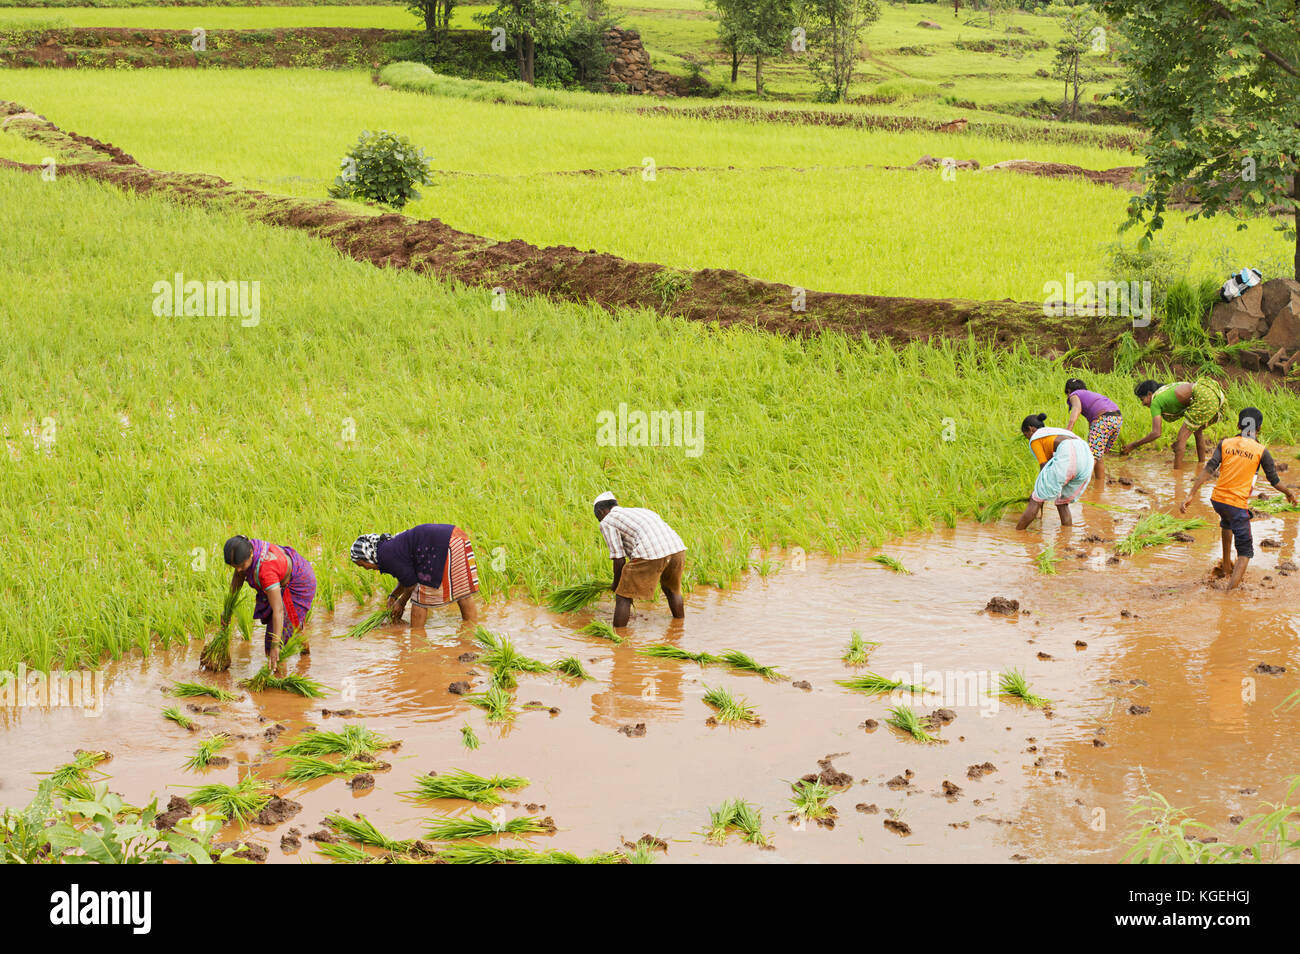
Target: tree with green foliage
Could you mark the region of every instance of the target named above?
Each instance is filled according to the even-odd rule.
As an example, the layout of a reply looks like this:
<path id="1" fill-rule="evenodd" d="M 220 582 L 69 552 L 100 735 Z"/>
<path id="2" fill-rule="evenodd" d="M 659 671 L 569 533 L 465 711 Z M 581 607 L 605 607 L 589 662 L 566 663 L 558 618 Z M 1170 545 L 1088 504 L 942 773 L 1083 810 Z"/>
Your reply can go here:
<path id="1" fill-rule="evenodd" d="M 1300 4 L 1291 0 L 1097 0 L 1098 8 L 1115 24 L 1127 42 L 1119 57 L 1131 73 L 1122 93 L 1151 135 L 1146 146 L 1145 193 L 1130 204 L 1128 225 L 1146 222 L 1144 245 L 1162 225 L 1170 196 L 1187 189 L 1200 204 L 1196 217 L 1226 213 L 1244 216 L 1266 214 L 1279 205 L 1295 215 L 1291 226 L 1279 225 L 1295 243 L 1294 277 L 1300 281 L 1300 49 Z"/>
<path id="2" fill-rule="evenodd" d="M 439 37 L 445 37 L 450 27 L 450 20 L 452 11 L 455 5 L 455 0 L 407 0 L 406 7 L 415 15 L 422 18 L 427 33 Z"/>
<path id="3" fill-rule="evenodd" d="M 732 54 L 732 83 L 736 82 L 740 63 L 747 54 L 755 59 L 755 92 L 763 95 L 763 58 L 780 55 L 790 41 L 791 32 L 797 21 L 795 0 L 709 0 L 719 12 L 719 37 L 723 45 Z"/>
<path id="4" fill-rule="evenodd" d="M 744 57 L 742 46 L 744 31 L 744 11 L 747 0 L 706 0 L 718 13 L 718 33 L 719 41 L 724 50 L 728 52 L 731 58 L 731 81 L 734 85 L 738 80 L 738 71 Z"/>
<path id="5" fill-rule="evenodd" d="M 799 16 L 801 24 L 806 28 L 811 70 L 822 86 L 821 99 L 836 102 L 847 99 L 864 33 L 880 16 L 877 0 L 802 0 Z"/>
<path id="6" fill-rule="evenodd" d="M 490 30 L 500 28 L 506 37 L 512 38 L 515 46 L 519 80 L 535 85 L 536 73 L 536 52 L 538 46 L 553 47 L 563 43 L 574 13 L 568 6 L 558 0 L 498 0 L 497 6 L 486 13 L 475 14 L 475 19 Z"/>
<path id="7" fill-rule="evenodd" d="M 1081 93 L 1086 84 L 1097 78 L 1097 71 L 1088 68 L 1086 58 L 1096 46 L 1097 31 L 1101 28 L 1100 18 L 1089 8 L 1077 8 L 1061 19 L 1063 35 L 1056 45 L 1056 52 L 1051 76 L 1064 82 L 1063 102 L 1060 115 L 1062 119 L 1068 113 L 1071 119 L 1077 119 Z"/>
<path id="8" fill-rule="evenodd" d="M 585 85 L 593 85 L 604 82 L 614 55 L 607 50 L 605 44 L 606 33 L 619 22 L 606 0 L 582 0 L 580 13 L 573 20 L 564 43 L 564 54 L 573 63 L 577 80 Z"/>

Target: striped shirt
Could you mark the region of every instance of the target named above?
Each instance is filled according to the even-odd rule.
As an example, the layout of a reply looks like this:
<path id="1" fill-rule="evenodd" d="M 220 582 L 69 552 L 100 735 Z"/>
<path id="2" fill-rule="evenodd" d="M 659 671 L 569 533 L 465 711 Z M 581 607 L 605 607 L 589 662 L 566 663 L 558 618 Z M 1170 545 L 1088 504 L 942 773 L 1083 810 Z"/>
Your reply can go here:
<path id="1" fill-rule="evenodd" d="M 629 558 L 647 560 L 661 559 L 687 549 L 680 537 L 653 510 L 615 506 L 606 515 L 600 523 L 600 530 L 609 548 L 611 559 Z"/>

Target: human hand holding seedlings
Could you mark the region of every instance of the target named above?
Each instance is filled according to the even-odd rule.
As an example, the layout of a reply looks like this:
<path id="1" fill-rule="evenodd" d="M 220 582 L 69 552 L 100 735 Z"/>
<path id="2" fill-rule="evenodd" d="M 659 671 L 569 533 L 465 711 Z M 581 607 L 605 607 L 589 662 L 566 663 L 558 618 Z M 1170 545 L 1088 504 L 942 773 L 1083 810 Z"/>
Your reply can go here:
<path id="1" fill-rule="evenodd" d="M 269 666 L 273 674 L 279 677 L 283 676 L 280 667 L 280 650 L 283 643 L 283 638 L 285 622 L 285 609 L 280 590 L 276 587 L 265 592 L 270 606 L 272 617 L 267 633 L 267 651 Z"/>

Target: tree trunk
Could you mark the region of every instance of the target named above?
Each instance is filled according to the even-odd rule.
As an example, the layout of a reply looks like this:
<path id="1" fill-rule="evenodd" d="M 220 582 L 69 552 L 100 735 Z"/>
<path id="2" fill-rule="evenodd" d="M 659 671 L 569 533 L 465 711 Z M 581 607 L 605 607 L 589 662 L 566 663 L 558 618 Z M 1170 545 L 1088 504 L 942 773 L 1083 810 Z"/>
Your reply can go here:
<path id="1" fill-rule="evenodd" d="M 522 34 L 516 38 L 517 66 L 518 74 L 520 82 L 526 82 L 526 68 L 524 47 L 525 43 L 525 38 Z"/>
<path id="2" fill-rule="evenodd" d="M 760 51 L 755 53 L 754 57 L 755 61 L 755 84 L 756 94 L 762 95 L 763 91 L 762 66 L 762 59 L 763 53 Z"/>
<path id="3" fill-rule="evenodd" d="M 1292 173 L 1292 186 L 1291 197 L 1296 203 L 1295 213 L 1296 237 L 1296 246 L 1294 262 L 1294 278 L 1300 282 L 1300 162 Z"/>
<path id="4" fill-rule="evenodd" d="M 738 70 L 740 63 L 740 57 L 737 46 L 733 40 L 731 50 L 732 65 L 731 68 L 731 81 L 734 85 L 738 80 Z"/>
<path id="5" fill-rule="evenodd" d="M 525 38 L 526 79 L 524 80 L 531 85 L 535 85 L 535 38 L 530 35 Z"/>

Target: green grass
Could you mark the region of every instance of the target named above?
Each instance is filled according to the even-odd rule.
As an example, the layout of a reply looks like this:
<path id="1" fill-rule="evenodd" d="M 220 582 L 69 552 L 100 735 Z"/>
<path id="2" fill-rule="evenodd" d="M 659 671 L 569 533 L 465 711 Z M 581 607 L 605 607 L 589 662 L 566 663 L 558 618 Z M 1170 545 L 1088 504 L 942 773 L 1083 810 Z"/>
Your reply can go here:
<path id="1" fill-rule="evenodd" d="M 1052 704 L 1051 700 L 1037 695 L 1032 692 L 1022 673 L 1017 670 L 1000 674 L 999 694 L 1017 698 L 1033 708 L 1050 708 Z"/>
<path id="2" fill-rule="evenodd" d="M 197 728 L 193 720 L 186 716 L 176 707 L 168 707 L 163 710 L 162 714 L 164 718 L 175 723 L 188 731 L 193 731 Z"/>
<path id="3" fill-rule="evenodd" d="M 760 846 L 768 845 L 768 836 L 763 832 L 761 810 L 743 799 L 732 799 L 723 802 L 717 809 L 710 809 L 710 818 L 709 827 L 706 832 L 706 840 L 716 844 L 724 842 L 732 830 L 738 831 L 746 842 Z"/>
<path id="4" fill-rule="evenodd" d="M 701 666 L 722 663 L 722 658 L 706 652 L 688 650 L 675 646 L 663 644 L 657 644 L 637 649 L 638 654 L 659 658 L 696 662 Z"/>
<path id="5" fill-rule="evenodd" d="M 277 756 L 290 756 L 305 755 L 318 756 L 334 754 L 349 758 L 394 747 L 399 744 L 363 726 L 346 724 L 341 731 L 319 730 L 302 734 L 290 745 L 280 750 Z"/>
<path id="6" fill-rule="evenodd" d="M 901 705 L 889 709 L 890 717 L 886 719 L 886 723 L 906 733 L 917 741 L 928 744 L 936 743 L 941 740 L 927 731 L 927 723 L 908 706 Z"/>
<path id="7" fill-rule="evenodd" d="M 551 663 L 550 668 L 554 671 L 570 677 L 585 681 L 594 679 L 584 666 L 581 660 L 574 656 L 569 656 Z"/>
<path id="8" fill-rule="evenodd" d="M 580 357 L 599 339 L 624 369 L 673 383 L 673 406 L 707 410 L 708 452 L 699 459 L 663 452 L 618 454 L 621 479 L 681 530 L 691 554 L 686 582 L 734 580 L 745 572 L 750 547 L 779 546 L 833 554 L 875 546 L 910 532 L 950 525 L 988 505 L 999 487 L 1032 480 L 1032 460 L 1014 429 L 1020 420 L 988 396 L 1015 393 L 1026 408 L 1059 404 L 1063 369 L 1025 352 L 961 343 L 896 346 L 829 335 L 793 341 L 737 327 L 721 330 L 646 313 L 608 314 L 597 308 L 514 297 L 509 312 L 492 311 L 486 291 L 448 289 L 427 278 L 348 262 L 318 240 L 248 224 L 235 216 L 122 195 L 106 187 L 65 177 L 33 203 L 34 177 L 0 169 L 0 284 L 13 314 L 58 313 L 60 322 L 16 322 L 0 366 L 9 385 L 0 399 L 0 424 L 17 436 L 51 416 L 58 438 L 47 450 L 13 437 L 0 483 L 14 504 L 0 511 L 0 534 L 21 538 L 23 513 L 39 509 L 66 532 L 66 558 L 51 565 L 28 547 L 16 549 L 0 569 L 0 664 L 71 668 L 130 651 L 180 645 L 215 622 L 211 595 L 222 579 L 220 544 L 246 519 L 240 501 L 249 481 L 263 489 L 267 511 L 289 516 L 273 537 L 311 555 L 323 611 L 376 578 L 351 566 L 346 554 L 358 526 L 389 524 L 385 500 L 422 498 L 430 509 L 455 510 L 480 549 L 550 541 L 498 570 L 483 560 L 479 578 L 485 596 L 514 591 L 540 600 L 556 580 L 590 577 L 608 563 L 584 504 L 557 511 L 576 483 L 601 487 L 609 451 L 590 439 L 596 414 L 638 394 L 581 373 Z M 258 328 L 220 319 L 158 320 L 148 309 L 152 284 L 178 270 L 197 276 L 243 276 L 265 283 L 264 315 Z M 424 422 L 408 408 L 437 398 L 442 409 L 495 435 L 491 446 L 474 449 L 470 468 L 418 453 Z M 1278 444 L 1300 439 L 1300 400 L 1247 382 L 1228 386 L 1231 404 L 1260 406 Z M 911 434 L 920 453 L 902 481 L 873 464 L 873 451 L 900 433 Z M 1135 437 L 1146 428 L 1128 376 L 1097 374 L 1088 383 L 1119 400 Z M 283 410 L 271 421 L 213 380 L 266 379 L 264 393 Z M 120 240 L 110 247 L 83 247 L 64 235 L 68 221 L 112 221 Z M 291 451 L 275 461 L 251 454 L 237 471 L 217 449 L 246 446 L 254 433 L 259 443 Z M 146 495 L 142 474 L 122 461 L 150 462 L 149 482 L 198 505 L 178 510 Z M 406 316 L 429 315 L 457 346 L 431 344 Z M 114 575 L 83 573 L 115 551 L 134 554 Z M 208 552 L 208 572 L 170 572 L 197 547 Z M 520 429 L 510 407 L 552 407 L 553 412 Z M 334 421 L 357 420 L 359 440 L 341 447 Z M 846 489 L 810 507 L 809 487 L 833 483 Z M 94 518 L 108 511 L 136 513 L 130 528 Z M 345 390 L 359 376 L 384 376 L 386 387 Z M 942 441 L 939 420 L 956 419 L 962 441 Z M 449 373 L 464 385 L 444 395 L 429 382 Z M 381 360 L 370 344 L 382 337 L 397 357 Z M 356 473 L 370 474 L 367 494 L 357 498 Z"/>
<path id="9" fill-rule="evenodd" d="M 871 561 L 886 567 L 896 573 L 904 575 L 910 575 L 910 571 L 906 568 L 902 562 L 896 558 L 885 554 L 879 554 L 871 557 Z"/>
<path id="10" fill-rule="evenodd" d="M 257 777 L 250 774 L 245 776 L 234 785 L 216 783 L 198 787 L 187 797 L 190 803 L 213 811 L 243 828 L 263 809 L 273 795 L 271 789 Z"/>
<path id="11" fill-rule="evenodd" d="M 470 814 L 459 818 L 440 818 L 432 820 L 426 832 L 428 838 L 438 841 L 447 840 L 459 840 L 503 834 L 526 834 L 544 832 L 550 830 L 539 819 L 531 816 L 521 816 L 497 821 L 492 818 Z"/>
<path id="12" fill-rule="evenodd" d="M 849 679 L 836 681 L 838 685 L 872 696 L 884 695 L 896 692 L 919 694 L 925 691 L 923 687 L 889 679 L 873 672 L 869 672 Z"/>
<path id="13" fill-rule="evenodd" d="M 760 664 L 752 657 L 742 651 L 729 649 L 724 651 L 720 658 L 721 662 L 734 670 L 754 673 L 768 680 L 779 680 L 786 678 L 772 667 Z"/>
<path id="14" fill-rule="evenodd" d="M 578 630 L 579 634 L 608 640 L 616 644 L 622 644 L 624 640 L 609 623 L 603 620 L 594 620 Z"/>
<path id="15" fill-rule="evenodd" d="M 850 643 L 841 660 L 847 665 L 854 666 L 865 665 L 869 660 L 870 653 L 881 643 L 873 641 L 865 641 L 859 632 L 855 630 L 851 634 Z"/>
<path id="16" fill-rule="evenodd" d="M 757 722 L 758 718 L 754 710 L 743 697 L 737 698 L 724 688 L 720 687 L 711 688 L 706 686 L 703 698 L 705 704 L 715 709 L 717 722 L 722 723 L 742 722 L 751 724 Z"/>
<path id="17" fill-rule="evenodd" d="M 224 733 L 217 733 L 200 742 L 195 753 L 185 762 L 184 767 L 190 771 L 199 771 L 208 767 L 214 757 L 230 744 L 230 737 Z"/>
<path id="18" fill-rule="evenodd" d="M 1165 513 L 1155 512 L 1141 518 L 1130 532 L 1115 545 L 1115 553 L 1122 555 L 1132 555 L 1148 548 L 1174 542 L 1174 534 L 1206 526 L 1205 520 L 1197 518 L 1179 518 Z"/>
<path id="19" fill-rule="evenodd" d="M 204 684 L 185 682 L 176 682 L 169 693 L 177 698 L 198 697 L 210 697 L 219 701 L 233 701 L 242 697 L 219 687 Z"/>
<path id="20" fill-rule="evenodd" d="M 593 579 L 588 581 L 561 587 L 551 592 L 547 597 L 547 605 L 555 612 L 574 612 L 582 609 L 601 598 L 602 595 L 610 590 L 610 584 L 603 580 Z"/>
<path id="21" fill-rule="evenodd" d="M 481 805 L 492 806 L 502 804 L 504 800 L 499 791 L 514 791 L 529 785 L 528 779 L 514 776 L 499 776 L 483 777 L 459 768 L 446 773 L 417 776 L 415 780 L 417 787 L 411 794 L 420 799 L 464 799 Z"/>

